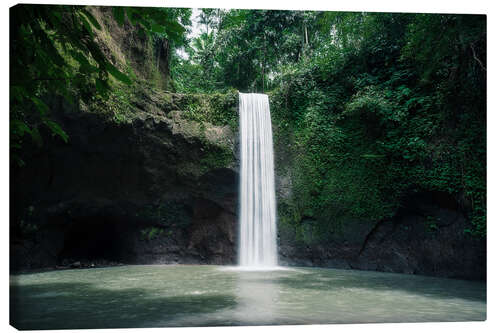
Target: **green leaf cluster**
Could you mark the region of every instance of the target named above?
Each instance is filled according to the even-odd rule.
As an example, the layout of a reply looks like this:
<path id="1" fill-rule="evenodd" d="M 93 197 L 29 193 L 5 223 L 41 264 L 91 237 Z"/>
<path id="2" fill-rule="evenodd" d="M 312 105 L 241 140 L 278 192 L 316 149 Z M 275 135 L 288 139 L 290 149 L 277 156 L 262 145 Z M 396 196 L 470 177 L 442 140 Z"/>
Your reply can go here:
<path id="1" fill-rule="evenodd" d="M 19 165 L 24 165 L 22 155 L 29 136 L 37 146 L 42 145 L 45 134 L 57 137 L 67 143 L 71 135 L 66 133 L 50 110 L 58 107 L 58 96 L 64 97 L 66 103 L 77 105 L 81 102 L 86 103 L 92 98 L 106 99 L 115 86 L 114 82 L 130 86 L 134 78 L 119 69 L 113 59 L 106 54 L 96 39 L 96 32 L 105 28 L 95 15 L 95 8 L 82 6 L 66 5 L 32 5 L 22 4 L 10 8 L 10 74 L 10 136 L 12 160 Z M 114 17 L 120 25 L 129 24 L 139 27 L 141 31 L 152 38 L 161 37 L 168 38 L 174 47 L 186 42 L 184 25 L 189 24 L 190 9 L 115 7 L 112 11 Z"/>

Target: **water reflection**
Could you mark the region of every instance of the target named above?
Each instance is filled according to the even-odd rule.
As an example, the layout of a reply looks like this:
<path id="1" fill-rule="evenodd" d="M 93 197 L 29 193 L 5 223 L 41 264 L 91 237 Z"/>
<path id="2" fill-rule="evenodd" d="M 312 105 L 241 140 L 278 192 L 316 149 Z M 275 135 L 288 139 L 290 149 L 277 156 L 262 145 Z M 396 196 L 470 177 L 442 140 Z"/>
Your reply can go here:
<path id="1" fill-rule="evenodd" d="M 235 312 L 235 319 L 241 323 L 262 324 L 270 324 L 274 322 L 277 315 L 277 311 L 279 304 L 279 296 L 280 290 L 277 277 L 271 272 L 239 272 L 236 287 L 236 296 L 237 306 Z"/>

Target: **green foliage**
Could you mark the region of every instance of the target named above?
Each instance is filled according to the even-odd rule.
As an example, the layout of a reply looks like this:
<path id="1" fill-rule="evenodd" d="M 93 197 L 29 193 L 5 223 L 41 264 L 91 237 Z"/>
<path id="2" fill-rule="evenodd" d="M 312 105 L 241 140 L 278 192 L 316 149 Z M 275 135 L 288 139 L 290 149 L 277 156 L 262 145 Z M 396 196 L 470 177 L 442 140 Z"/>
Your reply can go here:
<path id="1" fill-rule="evenodd" d="M 103 52 L 95 38 L 95 31 L 103 29 L 89 7 L 68 5 L 23 5 L 13 6 L 10 11 L 10 27 L 11 53 L 10 72 L 16 74 L 11 76 L 10 85 L 11 155 L 18 165 L 24 165 L 21 155 L 28 134 L 37 145 L 42 145 L 42 132 L 47 131 L 53 136 L 58 137 L 66 143 L 70 137 L 51 115 L 51 101 L 54 96 L 63 96 L 68 102 L 76 104 L 80 101 L 88 102 L 93 97 L 106 99 L 112 88 L 110 76 L 122 83 L 130 85 L 132 81 L 131 77 L 118 69 Z M 184 24 L 189 23 L 190 9 L 184 9 L 115 7 L 113 11 L 114 16 L 121 25 L 127 20 L 133 25 L 137 25 L 149 36 L 163 36 L 170 39 L 175 47 L 186 42 Z"/>
<path id="2" fill-rule="evenodd" d="M 188 61 L 180 61 L 173 66 L 173 78 L 178 81 L 178 90 L 185 92 L 210 92 L 230 87 L 245 91 L 262 91 L 272 88 L 276 84 L 272 78 L 281 70 L 281 66 L 285 63 L 295 63 L 300 59 L 308 57 L 311 49 L 320 45 L 329 33 L 322 30 L 318 19 L 323 13 L 314 12 L 259 10 L 210 10 L 204 9 L 201 16 L 202 24 L 206 24 L 206 32 L 195 38 L 186 50 L 190 57 Z"/>
<path id="3" fill-rule="evenodd" d="M 151 227 L 143 229 L 140 231 L 141 235 L 141 240 L 145 240 L 150 241 L 164 235 L 165 231 L 166 230 L 155 227 Z"/>
<path id="4" fill-rule="evenodd" d="M 223 168 L 227 167 L 233 162 L 234 158 L 232 151 L 228 148 L 219 147 L 217 148 L 212 148 L 212 150 L 208 150 L 210 145 L 205 145 L 205 153 L 203 157 L 200 161 L 201 171 L 204 172 L 215 169 L 219 168 Z"/>
<path id="5" fill-rule="evenodd" d="M 165 201 L 154 205 L 150 205 L 146 206 L 137 213 L 137 216 L 153 221 L 156 223 L 166 227 L 179 227 L 183 228 L 187 227 L 191 223 L 191 219 L 182 202 L 172 201 Z"/>
<path id="6" fill-rule="evenodd" d="M 182 116 L 187 119 L 199 122 L 207 122 L 217 126 L 230 126 L 233 130 L 237 130 L 238 126 L 238 114 L 235 108 L 238 100 L 238 92 L 233 90 L 231 91 L 222 93 L 204 94 L 194 94 L 184 95 L 179 104 L 179 108 L 183 110 Z"/>
<path id="7" fill-rule="evenodd" d="M 476 236 L 484 236 L 486 231 L 485 214 L 485 132 L 485 63 L 484 16 L 386 14 L 332 13 L 322 20 L 336 24 L 332 44 L 311 50 L 308 61 L 289 66 L 275 80 L 282 83 L 270 94 L 276 147 L 288 145 L 282 153 L 293 157 L 284 161 L 292 166 L 293 192 L 291 201 L 280 212 L 280 223 L 295 230 L 296 237 L 306 244 L 311 236 L 328 242 L 344 223 L 353 220 L 375 221 L 394 216 L 404 196 L 419 191 L 443 191 L 465 199 L 472 208 L 462 207 L 469 216 L 470 226 L 466 232 Z M 434 39 L 444 38 L 436 50 L 431 43 Z M 428 230 L 435 231 L 438 224 L 427 223 Z M 424 68 L 429 59 L 432 75 Z M 312 216 L 318 221 L 303 223 Z M 277 162 L 278 173 L 284 167 Z M 459 28 L 462 22 L 467 29 Z"/>
<path id="8" fill-rule="evenodd" d="M 131 121 L 134 117 L 134 115 L 132 103 L 138 89 L 137 84 L 130 85 L 132 86 L 124 85 L 116 85 L 112 90 L 108 92 L 106 96 L 98 95 L 91 97 L 87 104 L 88 109 L 92 112 L 95 112 L 105 116 L 109 119 L 117 123 L 126 123 Z"/>
<path id="9" fill-rule="evenodd" d="M 438 230 L 439 228 L 436 222 L 437 218 L 433 216 L 427 216 L 426 219 L 426 230 L 429 232 L 433 232 Z"/>
<path id="10" fill-rule="evenodd" d="M 179 8 L 166 8 L 144 7 L 113 7 L 112 12 L 115 19 L 120 25 L 124 24 L 126 17 L 132 25 L 139 25 L 147 34 L 161 34 L 165 36 L 176 45 L 182 45 L 184 42 L 186 29 L 184 26 L 189 24 L 189 18 L 191 13 L 191 9 Z"/>
<path id="11" fill-rule="evenodd" d="M 203 94 L 187 94 L 182 96 L 176 104 L 182 111 L 181 116 L 185 119 L 197 122 L 199 125 L 200 133 L 199 137 L 201 141 L 203 154 L 196 167 L 196 172 L 202 174 L 210 170 L 228 167 L 234 160 L 233 151 L 223 142 L 216 144 L 209 142 L 206 136 L 207 124 L 219 126 L 229 126 L 235 133 L 238 129 L 238 114 L 236 109 L 238 97 L 237 92 L 233 90 L 225 93 Z"/>

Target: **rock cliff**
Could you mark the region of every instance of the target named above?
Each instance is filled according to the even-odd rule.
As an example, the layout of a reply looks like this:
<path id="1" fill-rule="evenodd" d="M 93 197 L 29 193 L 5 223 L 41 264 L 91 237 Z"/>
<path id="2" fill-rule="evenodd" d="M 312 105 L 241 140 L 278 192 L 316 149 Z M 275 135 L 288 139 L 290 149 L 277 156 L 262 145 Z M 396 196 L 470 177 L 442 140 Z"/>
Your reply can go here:
<path id="1" fill-rule="evenodd" d="M 203 263 L 226 264 L 235 263 L 237 189 L 236 134 L 229 126 L 217 126 L 206 122 L 189 120 L 181 109 L 187 96 L 167 93 L 150 89 L 148 94 L 138 94 L 132 99 L 128 118 L 120 121 L 90 110 L 77 109 L 60 99 L 50 102 L 58 120 L 71 138 L 67 145 L 52 137 L 43 147 L 33 147 L 33 151 L 26 154 L 26 166 L 13 170 L 11 191 L 12 205 L 12 269 L 21 269 L 52 266 L 76 260 L 104 260 L 128 263 Z M 189 96 L 191 105 L 198 99 Z M 229 112 L 238 112 L 234 107 Z"/>

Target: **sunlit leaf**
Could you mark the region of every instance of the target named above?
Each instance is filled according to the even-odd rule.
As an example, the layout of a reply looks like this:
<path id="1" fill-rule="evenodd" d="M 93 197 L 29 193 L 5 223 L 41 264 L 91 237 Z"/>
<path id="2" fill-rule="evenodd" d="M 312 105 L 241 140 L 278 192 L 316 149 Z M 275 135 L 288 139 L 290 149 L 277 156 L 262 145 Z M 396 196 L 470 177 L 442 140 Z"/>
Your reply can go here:
<path id="1" fill-rule="evenodd" d="M 115 67 L 110 63 L 107 63 L 106 66 L 106 70 L 114 77 L 118 80 L 122 82 L 127 84 L 131 84 L 132 83 L 129 77 L 125 74 L 121 72 Z"/>
<path id="2" fill-rule="evenodd" d="M 100 79 L 96 79 L 95 84 L 96 82 L 96 89 L 100 95 L 101 94 L 103 96 L 107 95 L 109 87 L 108 86 L 106 82 L 106 81 Z"/>
<path id="3" fill-rule="evenodd" d="M 97 29 L 100 30 L 102 29 L 100 25 L 93 15 L 85 9 L 83 9 L 82 12 L 93 26 Z"/>
<path id="4" fill-rule="evenodd" d="M 158 33 L 164 33 L 165 31 L 165 27 L 158 24 L 153 24 L 151 28 L 152 31 Z"/>
<path id="5" fill-rule="evenodd" d="M 92 31 L 91 27 L 89 23 L 85 17 L 84 15 L 80 15 L 81 19 L 81 22 L 85 28 L 89 33 L 92 33 Z"/>
<path id="6" fill-rule="evenodd" d="M 38 98 L 34 96 L 32 96 L 31 99 L 35 105 L 40 115 L 45 115 L 49 112 L 49 108 L 48 107 L 43 101 Z"/>
<path id="7" fill-rule="evenodd" d="M 69 137 L 65 131 L 55 122 L 51 120 L 46 119 L 44 122 L 49 128 L 53 134 L 59 136 L 63 141 L 67 143 L 69 138 Z"/>
<path id="8" fill-rule="evenodd" d="M 180 34 L 184 33 L 185 29 L 181 24 L 176 21 L 166 21 L 165 24 L 167 31 L 175 33 Z"/>
<path id="9" fill-rule="evenodd" d="M 31 134 L 31 131 L 29 127 L 23 122 L 17 119 L 13 119 L 12 121 L 11 119 L 11 131 L 15 133 L 15 134 L 19 136 L 23 136 L 25 132 L 26 133 Z"/>
<path id="10" fill-rule="evenodd" d="M 113 7 L 112 12 L 115 19 L 120 26 L 123 26 L 124 22 L 124 18 L 125 14 L 124 9 L 123 7 Z"/>

